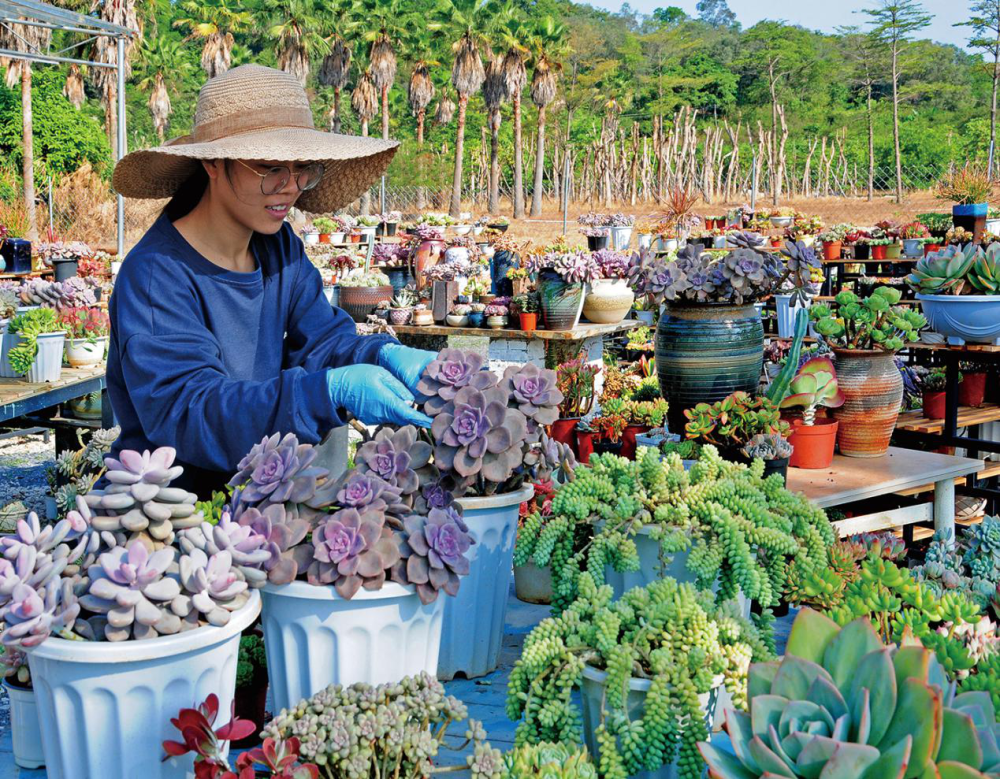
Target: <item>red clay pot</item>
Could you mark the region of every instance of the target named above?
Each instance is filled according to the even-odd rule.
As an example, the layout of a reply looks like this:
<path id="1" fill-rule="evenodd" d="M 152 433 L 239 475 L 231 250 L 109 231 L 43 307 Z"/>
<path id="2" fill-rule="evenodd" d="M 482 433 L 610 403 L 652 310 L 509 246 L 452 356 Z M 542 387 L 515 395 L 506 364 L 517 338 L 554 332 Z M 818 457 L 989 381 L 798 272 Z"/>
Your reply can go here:
<path id="1" fill-rule="evenodd" d="M 525 313 L 521 312 L 519 316 L 520 329 L 525 332 L 532 332 L 536 330 L 537 324 L 537 313 Z"/>
<path id="2" fill-rule="evenodd" d="M 979 407 L 984 404 L 986 380 L 987 375 L 984 371 L 979 373 L 963 373 L 963 377 L 958 389 L 958 402 L 960 406 Z"/>
<path id="3" fill-rule="evenodd" d="M 331 243 L 331 234 L 327 233 L 320 233 L 318 237 L 319 243 L 327 244 Z"/>
<path id="4" fill-rule="evenodd" d="M 886 260 L 886 245 L 871 245 L 871 260 Z"/>
<path id="5" fill-rule="evenodd" d="M 933 252 L 936 252 L 940 250 L 941 246 L 940 244 L 924 244 L 924 254 L 925 256 Z"/>
<path id="6" fill-rule="evenodd" d="M 648 432 L 651 428 L 645 425 L 630 425 L 626 426 L 625 430 L 622 436 L 622 449 L 621 456 L 631 460 L 635 459 L 637 445 L 636 440 L 636 435 Z"/>
<path id="7" fill-rule="evenodd" d="M 834 359 L 839 386 L 845 397 L 844 406 L 833 410 L 833 415 L 839 422 L 837 441 L 841 454 L 854 457 L 875 458 L 886 455 L 901 407 L 903 392 L 903 382 L 892 353 L 879 350 L 849 350 L 834 348 Z"/>
<path id="8" fill-rule="evenodd" d="M 771 244 L 772 248 L 779 248 L 783 247 L 784 243 L 783 239 L 771 239 Z"/>
<path id="9" fill-rule="evenodd" d="M 822 248 L 823 250 L 823 260 L 837 260 L 841 258 L 842 246 L 842 241 L 834 241 L 830 242 L 823 242 Z"/>
<path id="10" fill-rule="evenodd" d="M 594 432 L 578 431 L 576 433 L 576 452 L 578 462 L 585 464 L 589 463 L 589 460 L 594 451 Z"/>
<path id="11" fill-rule="evenodd" d="M 946 393 L 943 391 L 923 391 L 923 415 L 929 419 L 943 419 L 945 416 L 945 409 L 946 405 L 945 400 Z"/>
<path id="12" fill-rule="evenodd" d="M 812 426 L 803 425 L 801 419 L 792 419 L 793 431 L 789 438 L 793 451 L 789 460 L 789 466 L 807 469 L 821 469 L 830 467 L 832 463 L 839 424 L 837 420 L 817 418 Z"/>
<path id="13" fill-rule="evenodd" d="M 570 418 L 560 418 L 550 426 L 550 435 L 553 439 L 562 443 L 567 444 L 576 449 L 576 425 L 580 421 L 580 417 L 572 417 Z"/>

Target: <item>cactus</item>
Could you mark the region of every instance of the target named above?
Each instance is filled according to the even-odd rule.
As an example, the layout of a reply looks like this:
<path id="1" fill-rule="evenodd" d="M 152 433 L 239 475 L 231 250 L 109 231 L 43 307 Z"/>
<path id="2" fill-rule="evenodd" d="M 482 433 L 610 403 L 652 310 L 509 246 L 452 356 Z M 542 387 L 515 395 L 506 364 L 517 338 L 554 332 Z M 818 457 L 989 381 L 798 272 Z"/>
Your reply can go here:
<path id="1" fill-rule="evenodd" d="M 773 381 L 766 395 L 774 403 L 780 405 L 789 392 L 792 381 L 797 372 L 802 347 L 809 323 L 809 316 L 806 308 L 800 308 L 797 312 L 794 336 L 791 347 L 786 357 L 785 363 Z"/>
<path id="2" fill-rule="evenodd" d="M 906 279 L 910 287 L 920 294 L 962 294 L 970 280 L 967 275 L 982 254 L 982 249 L 968 243 L 965 247 L 948 246 L 919 260 L 911 273 Z"/>
<path id="3" fill-rule="evenodd" d="M 726 712 L 726 729 L 732 742 L 732 755 L 704 742 L 698 744 L 713 777 L 720 779 L 752 779 L 756 777 L 823 777 L 827 779 L 912 779 L 935 776 L 944 779 L 986 779 L 1000 770 L 1000 754 L 996 739 L 997 728 L 992 700 L 987 692 L 968 692 L 957 696 L 933 653 L 910 636 L 898 647 L 884 645 L 869 621 L 861 618 L 842 628 L 818 612 L 804 608 L 796 618 L 782 661 L 752 664 L 748 678 L 749 712 Z"/>

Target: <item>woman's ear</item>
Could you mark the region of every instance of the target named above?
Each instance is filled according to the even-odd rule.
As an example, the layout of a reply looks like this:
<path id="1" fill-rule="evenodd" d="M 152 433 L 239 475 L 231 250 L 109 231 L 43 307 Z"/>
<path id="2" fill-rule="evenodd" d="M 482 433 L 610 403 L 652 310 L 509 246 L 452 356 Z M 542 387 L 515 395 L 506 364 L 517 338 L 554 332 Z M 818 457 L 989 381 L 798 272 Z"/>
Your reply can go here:
<path id="1" fill-rule="evenodd" d="M 218 181 L 225 171 L 225 161 L 220 159 L 216 159 L 212 160 L 200 160 L 211 182 L 212 181 Z"/>

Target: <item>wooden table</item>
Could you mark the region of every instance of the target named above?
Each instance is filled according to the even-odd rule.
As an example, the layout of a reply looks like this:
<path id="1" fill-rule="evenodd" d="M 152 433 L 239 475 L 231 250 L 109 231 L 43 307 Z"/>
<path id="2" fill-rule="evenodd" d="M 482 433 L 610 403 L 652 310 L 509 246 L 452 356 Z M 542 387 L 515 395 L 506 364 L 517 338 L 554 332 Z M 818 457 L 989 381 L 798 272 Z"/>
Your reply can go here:
<path id="1" fill-rule="evenodd" d="M 818 470 L 793 468 L 788 469 L 787 487 L 794 492 L 802 492 L 820 508 L 832 508 L 934 483 L 934 503 L 909 506 L 850 518 L 834 522 L 841 536 L 898 527 L 933 520 L 936 531 L 950 530 L 954 538 L 954 520 L 955 478 L 980 472 L 985 467 L 982 460 L 958 457 L 895 447 L 890 447 L 886 456 L 879 458 L 855 458 L 836 455 L 831 468 Z"/>
<path id="2" fill-rule="evenodd" d="M 422 336 L 440 336 L 449 337 L 456 336 L 497 338 L 502 339 L 557 341 L 579 341 L 594 337 L 617 334 L 645 325 L 638 320 L 624 320 L 616 324 L 602 324 L 582 323 L 571 330 L 542 330 L 526 331 L 504 328 L 499 329 L 440 326 L 415 326 L 411 325 L 399 326 L 393 325 L 392 329 L 399 335 Z"/>

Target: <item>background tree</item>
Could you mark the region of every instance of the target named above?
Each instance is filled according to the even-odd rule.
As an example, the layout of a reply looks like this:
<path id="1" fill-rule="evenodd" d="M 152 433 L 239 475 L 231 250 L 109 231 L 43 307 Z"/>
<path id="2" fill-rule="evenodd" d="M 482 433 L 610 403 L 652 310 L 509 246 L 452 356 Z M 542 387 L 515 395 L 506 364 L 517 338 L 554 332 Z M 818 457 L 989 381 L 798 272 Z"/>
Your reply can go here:
<path id="1" fill-rule="evenodd" d="M 869 17 L 873 35 L 886 49 L 891 61 L 892 98 L 893 116 L 893 135 L 895 166 L 897 203 L 902 201 L 902 170 L 899 129 L 899 81 L 901 66 L 901 55 L 907 42 L 912 34 L 928 25 L 933 17 L 924 12 L 923 7 L 915 0 L 883 0 L 879 6 L 861 11 Z"/>
<path id="2" fill-rule="evenodd" d="M 711 26 L 724 27 L 738 27 L 737 17 L 730 9 L 726 0 L 700 0 L 697 4 L 696 9 L 699 15 L 699 20 Z"/>
<path id="3" fill-rule="evenodd" d="M 991 81 L 989 155 L 988 163 L 990 175 L 993 175 L 993 165 L 995 157 L 996 141 L 998 81 L 1000 83 L 1000 0 L 974 0 L 970 9 L 972 16 L 968 21 L 958 23 L 954 26 L 967 26 L 972 28 L 972 34 L 968 44 L 972 47 L 983 50 L 984 54 L 992 59 L 990 66 Z"/>
<path id="4" fill-rule="evenodd" d="M 500 177 L 499 134 L 501 123 L 501 107 L 507 98 L 507 84 L 504 69 L 503 54 L 497 53 L 492 55 L 486 67 L 483 88 L 483 97 L 487 112 L 487 119 L 491 135 L 489 177 L 488 212 L 492 214 L 499 214 L 499 183 Z"/>
<path id="5" fill-rule="evenodd" d="M 252 20 L 251 12 L 242 7 L 234 7 L 229 0 L 185 0 L 177 5 L 191 16 L 175 19 L 173 26 L 185 28 L 189 31 L 188 39 L 202 40 L 201 66 L 209 79 L 224 73 L 231 67 L 233 48 L 235 44 L 234 33 L 242 32 L 250 27 Z"/>
<path id="6" fill-rule="evenodd" d="M 366 68 L 359 77 L 351 96 L 352 107 L 357 115 L 361 124 L 361 136 L 368 136 L 369 123 L 378 111 L 379 101 L 379 94 L 370 70 Z M 370 194 L 367 190 L 361 197 L 361 211 L 364 215 L 370 212 Z"/>
<path id="7" fill-rule="evenodd" d="M 266 0 L 265 7 L 271 15 L 267 25 L 267 36 L 273 44 L 279 68 L 296 77 L 304 87 L 307 83 L 312 60 L 329 52 L 330 46 L 322 31 L 324 27 L 324 15 L 315 0 Z"/>
<path id="8" fill-rule="evenodd" d="M 317 75 L 321 85 L 333 88 L 332 104 L 328 116 L 328 125 L 331 132 L 341 133 L 341 116 L 340 112 L 341 94 L 349 79 L 352 53 L 351 47 L 345 39 L 335 32 L 328 41 L 329 50 L 323 59 Z"/>
<path id="9" fill-rule="evenodd" d="M 539 25 L 531 39 L 532 59 L 531 98 L 538 110 L 536 150 L 534 180 L 530 212 L 531 217 L 541 215 L 544 180 L 546 107 L 556 98 L 558 82 L 558 73 L 561 69 L 560 59 L 565 53 L 565 40 L 566 28 L 551 17 L 546 17 Z"/>
<path id="10" fill-rule="evenodd" d="M 874 197 L 875 153 L 874 102 L 873 96 L 874 88 L 879 82 L 877 75 L 883 68 L 879 60 L 882 49 L 878 40 L 869 33 L 862 32 L 857 26 L 838 29 L 842 36 L 845 56 L 851 67 L 850 71 L 852 83 L 864 94 L 867 125 L 867 160 L 868 164 L 867 185 L 867 200 L 872 201 Z"/>
<path id="11" fill-rule="evenodd" d="M 102 20 L 131 30 L 135 35 L 125 41 L 123 67 L 125 79 L 130 79 L 132 74 L 132 59 L 142 41 L 143 23 L 137 12 L 134 0 L 95 0 L 91 11 L 97 11 Z M 99 67 L 93 69 L 93 74 L 100 90 L 105 111 L 105 125 L 114 158 L 118 158 L 117 117 L 117 71 L 113 68 Z M 113 65 L 117 64 L 117 40 L 106 36 L 98 36 L 94 42 L 94 56 L 97 62 Z M 126 150 L 122 149 L 120 154 L 124 155 Z"/>
<path id="12" fill-rule="evenodd" d="M 506 85 L 506 91 L 512 105 L 513 147 L 513 215 L 516 220 L 525 216 L 525 207 L 523 177 L 523 147 L 522 98 L 527 82 L 527 71 L 525 65 L 525 60 L 528 50 L 524 42 L 528 31 L 524 18 L 513 5 L 508 5 L 502 14 L 501 41 L 505 50 L 503 60 L 503 72 Z"/>

